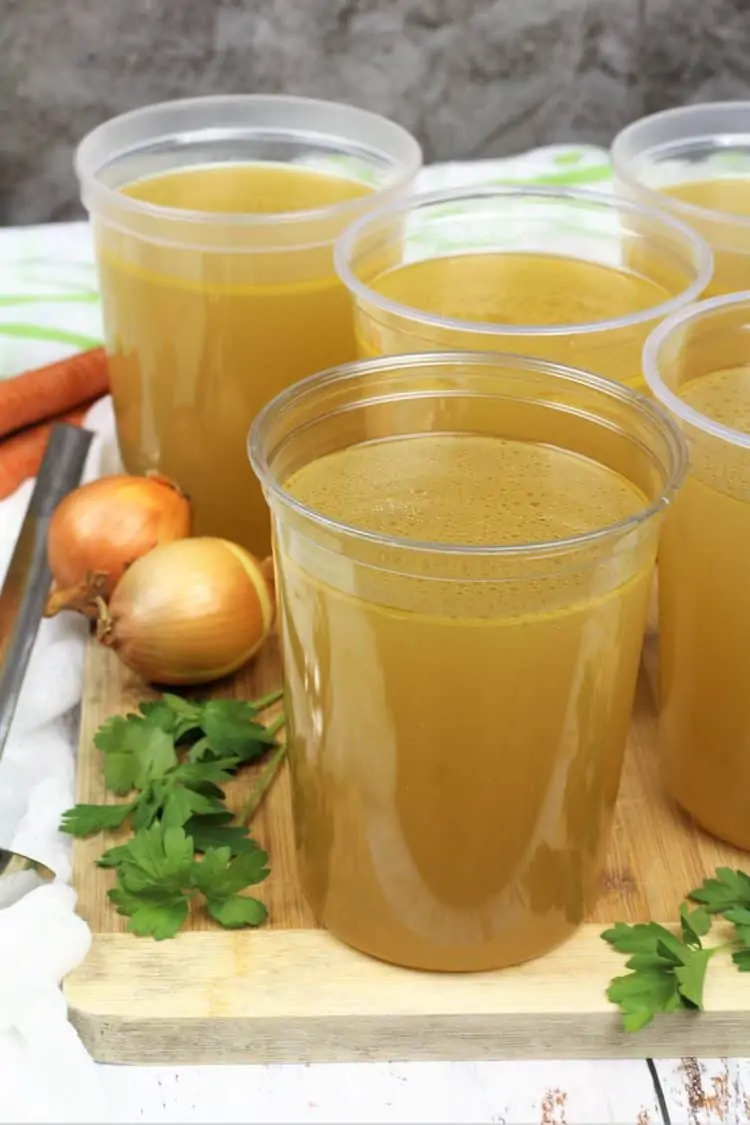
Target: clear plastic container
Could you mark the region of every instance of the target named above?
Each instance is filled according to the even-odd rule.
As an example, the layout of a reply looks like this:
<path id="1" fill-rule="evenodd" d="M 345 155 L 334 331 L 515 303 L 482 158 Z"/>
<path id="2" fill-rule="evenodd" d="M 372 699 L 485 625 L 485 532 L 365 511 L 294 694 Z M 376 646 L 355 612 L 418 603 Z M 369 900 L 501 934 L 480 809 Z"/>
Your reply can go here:
<path id="1" fill-rule="evenodd" d="M 619 133 L 612 146 L 611 157 L 618 189 L 624 195 L 663 209 L 692 226 L 711 245 L 714 255 L 714 275 L 705 295 L 721 294 L 750 289 L 750 100 L 691 105 L 663 111 L 634 122 Z"/>
<path id="2" fill-rule="evenodd" d="M 139 473 L 155 468 L 176 480 L 193 500 L 196 533 L 226 536 L 263 555 L 269 548 L 269 516 L 244 454 L 248 427 L 259 409 L 282 388 L 328 365 L 355 357 L 349 298 L 333 270 L 333 242 L 347 224 L 374 204 L 407 189 L 422 163 L 419 145 L 403 128 L 378 116 L 349 106 L 302 98 L 253 95 L 199 98 L 154 105 L 122 115 L 94 129 L 82 142 L 75 157 L 83 201 L 91 214 L 96 241 L 111 380 L 121 452 L 127 469 Z"/>
<path id="3" fill-rule="evenodd" d="M 573 365 L 642 389 L 641 355 L 646 336 L 660 319 L 698 297 L 709 281 L 712 266 L 709 248 L 689 227 L 656 211 L 612 196 L 579 190 L 502 186 L 458 189 L 414 196 L 376 209 L 347 228 L 336 246 L 336 270 L 353 295 L 359 356 L 460 348 L 506 351 Z"/>
<path id="4" fill-rule="evenodd" d="M 618 787 L 641 649 L 650 584 L 663 511 L 682 481 L 685 448 L 671 420 L 649 399 L 594 375 L 511 355 L 435 353 L 371 360 L 330 370 L 286 390 L 259 415 L 250 434 L 250 459 L 271 504 L 297 851 L 304 892 L 321 924 L 353 947 L 397 964 L 446 971 L 497 968 L 542 954 L 574 931 L 596 898 Z M 301 491 L 308 472 L 316 473 L 318 503 Z M 550 539 L 550 528 L 569 527 L 564 508 L 580 532 Z M 627 498 L 627 512 L 608 502 L 612 490 Z M 499 510 L 508 521 L 502 534 L 490 530 Z M 526 534 L 524 519 L 541 534 Z"/>
<path id="5" fill-rule="evenodd" d="M 666 783 L 676 799 L 708 832 L 750 851 L 750 583 L 747 572 L 750 555 L 750 292 L 705 301 L 663 323 L 648 341 L 644 353 L 644 370 L 653 394 L 671 414 L 685 436 L 691 459 L 685 484 L 666 520 L 659 557 L 660 739 Z"/>

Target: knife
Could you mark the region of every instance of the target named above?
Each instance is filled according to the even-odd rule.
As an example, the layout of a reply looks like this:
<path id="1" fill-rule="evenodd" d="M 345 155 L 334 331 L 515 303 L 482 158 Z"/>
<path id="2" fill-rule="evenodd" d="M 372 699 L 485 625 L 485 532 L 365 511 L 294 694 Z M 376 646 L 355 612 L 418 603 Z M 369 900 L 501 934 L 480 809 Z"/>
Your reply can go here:
<path id="1" fill-rule="evenodd" d="M 51 582 L 51 575 L 47 560 L 47 534 L 52 514 L 62 498 L 80 484 L 93 432 L 67 424 L 56 424 L 52 429 L 45 453 L 0 594 L 0 758 L 8 737 L 28 663 L 43 614 Z"/>

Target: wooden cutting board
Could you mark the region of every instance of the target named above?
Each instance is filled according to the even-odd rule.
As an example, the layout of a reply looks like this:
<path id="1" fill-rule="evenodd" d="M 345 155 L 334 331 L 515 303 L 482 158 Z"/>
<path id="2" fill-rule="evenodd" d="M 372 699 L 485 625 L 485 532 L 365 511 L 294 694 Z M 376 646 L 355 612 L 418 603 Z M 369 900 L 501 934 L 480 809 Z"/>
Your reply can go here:
<path id="1" fill-rule="evenodd" d="M 599 937 L 612 921 L 675 921 L 682 895 L 720 865 L 748 867 L 750 856 L 703 836 L 664 797 L 657 774 L 653 641 L 647 641 L 602 896 L 588 922 L 563 946 L 535 962 L 501 972 L 451 975 L 414 972 L 379 963 L 344 946 L 316 926 L 300 891 L 295 869 L 288 776 L 282 773 L 254 822 L 255 834 L 270 853 L 272 876 L 258 891 L 269 907 L 270 923 L 259 930 L 225 931 L 198 917 L 175 939 L 159 943 L 130 935 L 105 895 L 113 876 L 93 863 L 105 846 L 101 837 L 76 843 L 73 869 L 81 913 L 93 931 L 93 944 L 86 961 L 67 978 L 64 986 L 73 1022 L 96 1060 L 120 1063 L 203 1063 L 362 1060 L 721 1056 L 750 1056 L 750 975 L 740 975 L 727 959 L 719 958 L 710 967 L 704 1014 L 671 1014 L 635 1036 L 621 1032 L 619 1014 L 605 999 L 605 987 L 625 964 Z M 110 654 L 92 643 L 88 649 L 78 770 L 78 801 L 95 802 L 106 800 L 93 734 L 105 717 L 133 709 L 146 693 Z M 279 683 L 278 652 L 269 644 L 255 664 L 215 692 L 216 697 L 257 698 Z M 229 791 L 230 804 L 239 807 L 253 782 L 250 771 Z"/>

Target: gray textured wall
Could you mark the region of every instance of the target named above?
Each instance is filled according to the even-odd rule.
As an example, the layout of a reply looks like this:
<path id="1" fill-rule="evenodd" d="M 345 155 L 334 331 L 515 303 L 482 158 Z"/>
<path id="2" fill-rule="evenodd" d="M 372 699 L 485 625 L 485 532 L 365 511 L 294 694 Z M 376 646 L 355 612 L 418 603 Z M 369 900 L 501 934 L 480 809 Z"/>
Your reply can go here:
<path id="1" fill-rule="evenodd" d="M 348 100 L 398 119 L 421 138 L 429 159 L 503 154 L 539 143 L 572 139 L 607 143 L 615 130 L 632 118 L 665 106 L 720 97 L 750 97 L 750 0 L 0 0 L 0 222 L 33 222 L 74 216 L 78 211 L 71 161 L 74 144 L 91 126 L 124 109 L 168 97 L 213 92 L 288 92 Z"/>

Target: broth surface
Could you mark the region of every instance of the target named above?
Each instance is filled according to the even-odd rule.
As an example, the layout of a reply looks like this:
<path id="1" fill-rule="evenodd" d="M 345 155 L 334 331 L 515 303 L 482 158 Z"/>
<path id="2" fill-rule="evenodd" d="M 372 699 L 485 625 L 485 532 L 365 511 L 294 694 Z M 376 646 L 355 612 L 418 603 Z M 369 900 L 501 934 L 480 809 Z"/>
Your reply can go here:
<path id="1" fill-rule="evenodd" d="M 465 321 L 519 327 L 580 325 L 628 316 L 662 304 L 674 294 L 668 287 L 630 270 L 570 257 L 534 253 L 489 252 L 452 255 L 413 262 L 385 271 L 369 284 L 379 295 L 419 311 Z M 447 348 L 500 351 L 536 356 L 594 371 L 633 385 L 642 383 L 639 350 L 649 329 L 648 323 L 614 331 L 552 336 L 502 336 L 451 328 L 435 328 L 391 314 L 360 300 L 358 338 L 360 354 L 369 355 Z M 651 252 L 638 248 L 638 259 L 643 266 Z"/>

